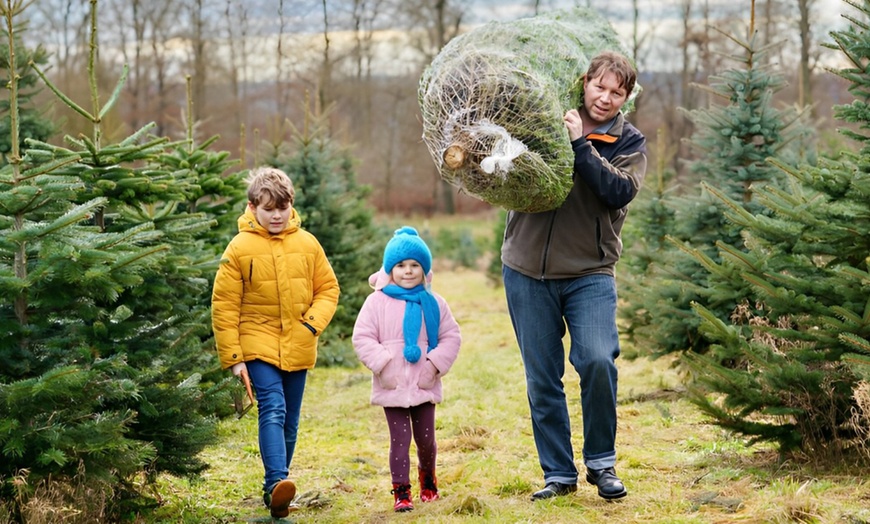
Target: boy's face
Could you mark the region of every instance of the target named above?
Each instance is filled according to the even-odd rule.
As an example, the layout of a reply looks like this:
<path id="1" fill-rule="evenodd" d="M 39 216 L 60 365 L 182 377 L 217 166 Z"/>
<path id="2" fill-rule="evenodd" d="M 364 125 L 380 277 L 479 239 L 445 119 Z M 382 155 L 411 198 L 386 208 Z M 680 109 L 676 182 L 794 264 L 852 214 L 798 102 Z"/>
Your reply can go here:
<path id="1" fill-rule="evenodd" d="M 250 201 L 247 205 L 255 215 L 257 222 L 263 227 L 268 230 L 270 234 L 277 234 L 282 232 L 286 227 L 292 212 L 292 207 L 288 203 L 285 208 L 277 207 L 273 202 L 262 202 L 255 207 Z"/>
<path id="2" fill-rule="evenodd" d="M 401 287 L 405 289 L 411 289 L 423 283 L 424 276 L 421 264 L 415 260 L 411 259 L 407 259 L 398 263 L 392 268 L 391 273 L 392 280 Z"/>
<path id="3" fill-rule="evenodd" d="M 615 117 L 626 101 L 628 94 L 620 84 L 616 76 L 611 72 L 605 71 L 594 79 L 585 78 L 584 83 L 584 108 L 591 119 L 598 124 L 606 123 Z"/>

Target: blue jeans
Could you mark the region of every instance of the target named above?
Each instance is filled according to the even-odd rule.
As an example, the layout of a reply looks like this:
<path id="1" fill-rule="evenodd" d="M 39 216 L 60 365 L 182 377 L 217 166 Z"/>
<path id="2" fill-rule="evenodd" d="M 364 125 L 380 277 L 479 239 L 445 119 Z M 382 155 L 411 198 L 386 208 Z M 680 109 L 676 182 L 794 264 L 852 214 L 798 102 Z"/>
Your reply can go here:
<path id="1" fill-rule="evenodd" d="M 545 482 L 576 483 L 578 475 L 571 440 L 571 429 L 566 397 L 562 380 L 565 372 L 565 350 L 562 340 L 567 331 L 571 337 L 568 359 L 580 377 L 583 430 L 583 457 L 586 468 L 599 469 L 615 466 L 617 369 L 614 363 L 620 352 L 616 322 L 616 285 L 613 276 L 597 274 L 576 278 L 545 280 L 533 279 L 504 266 L 503 278 L 509 311 L 524 365 L 534 438 Z"/>
<path id="2" fill-rule="evenodd" d="M 302 400 L 308 370 L 302 370 L 291 372 L 283 371 L 272 365 L 258 360 L 253 360 L 246 363 L 250 378 L 256 393 L 258 414 L 258 436 L 260 452 L 265 471 L 263 488 L 264 492 L 270 493 L 275 483 L 288 477 L 289 467 L 295 450 Z"/>

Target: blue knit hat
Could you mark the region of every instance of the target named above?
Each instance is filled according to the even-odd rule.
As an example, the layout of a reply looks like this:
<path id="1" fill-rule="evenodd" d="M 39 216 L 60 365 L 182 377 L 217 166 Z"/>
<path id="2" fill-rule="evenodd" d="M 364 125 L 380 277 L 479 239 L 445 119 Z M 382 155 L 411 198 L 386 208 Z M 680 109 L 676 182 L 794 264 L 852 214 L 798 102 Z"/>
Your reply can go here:
<path id="1" fill-rule="evenodd" d="M 409 226 L 405 226 L 396 230 L 394 235 L 387 244 L 384 252 L 383 267 L 387 273 L 391 272 L 393 267 L 398 263 L 404 260 L 411 259 L 415 260 L 420 263 L 425 275 L 430 272 L 432 261 L 431 253 L 424 240 L 420 237 L 415 229 Z"/>

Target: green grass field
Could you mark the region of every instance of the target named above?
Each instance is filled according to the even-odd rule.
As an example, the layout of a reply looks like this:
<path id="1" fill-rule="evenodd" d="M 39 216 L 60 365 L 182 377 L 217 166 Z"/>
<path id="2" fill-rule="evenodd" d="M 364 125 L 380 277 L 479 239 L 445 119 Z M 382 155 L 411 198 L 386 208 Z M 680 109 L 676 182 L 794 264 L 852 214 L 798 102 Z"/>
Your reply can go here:
<path id="1" fill-rule="evenodd" d="M 369 405 L 370 375 L 366 369 L 317 368 L 310 373 L 304 400 L 299 442 L 290 473 L 301 494 L 302 508 L 279 522 L 368 523 L 392 522 L 437 523 L 480 522 L 517 523 L 729 523 L 733 522 L 870 523 L 870 471 L 847 465 L 823 470 L 791 461 L 779 462 L 776 452 L 766 447 L 750 447 L 709 423 L 681 396 L 681 380 L 669 361 L 620 360 L 619 422 L 617 440 L 618 470 L 630 493 L 618 503 L 600 500 L 593 487 L 583 483 L 574 495 L 535 503 L 528 496 L 543 485 L 530 428 L 522 366 L 510 324 L 502 289 L 493 287 L 480 271 L 457 269 L 439 271 L 437 262 L 433 288 L 447 299 L 462 329 L 464 343 L 456 364 L 444 379 L 445 401 L 437 407 L 439 501 L 423 504 L 416 499 L 413 513 L 393 513 L 388 464 L 388 433 L 381 408 Z M 198 483 L 163 477 L 157 487 L 162 506 L 137 520 L 144 523 L 271 522 L 259 496 L 263 469 L 257 452 L 256 411 L 240 419 L 221 423 L 222 442 L 205 453 L 212 467 Z M 569 366 L 565 380 L 575 431 L 575 455 L 579 458 L 582 445 L 578 379 Z"/>

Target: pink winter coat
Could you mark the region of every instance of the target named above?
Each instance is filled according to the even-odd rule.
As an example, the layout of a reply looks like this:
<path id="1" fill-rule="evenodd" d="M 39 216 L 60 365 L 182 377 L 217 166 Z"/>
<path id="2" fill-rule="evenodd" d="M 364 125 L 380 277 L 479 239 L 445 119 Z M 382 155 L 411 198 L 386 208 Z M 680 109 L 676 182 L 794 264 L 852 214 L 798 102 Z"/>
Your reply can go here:
<path id="1" fill-rule="evenodd" d="M 441 296 L 433 293 L 440 307 L 439 345 L 422 356 L 417 362 L 412 364 L 404 358 L 403 323 L 406 301 L 393 298 L 380 291 L 386 285 L 393 281 L 383 269 L 369 277 L 369 282 L 375 290 L 366 300 L 359 313 L 354 327 L 352 340 L 354 348 L 361 362 L 373 372 L 371 399 L 371 404 L 388 407 L 413 407 L 427 402 L 438 403 L 442 401 L 442 386 L 441 379 L 449 370 L 457 358 L 461 343 L 460 329 L 446 302 Z M 425 323 L 422 323 L 418 346 L 425 352 L 428 345 Z M 427 359 L 432 362 L 438 373 L 427 363 Z M 427 279 L 431 281 L 431 272 Z"/>

